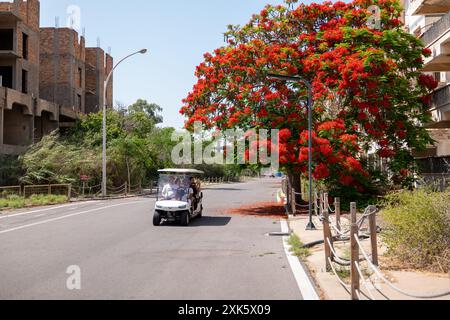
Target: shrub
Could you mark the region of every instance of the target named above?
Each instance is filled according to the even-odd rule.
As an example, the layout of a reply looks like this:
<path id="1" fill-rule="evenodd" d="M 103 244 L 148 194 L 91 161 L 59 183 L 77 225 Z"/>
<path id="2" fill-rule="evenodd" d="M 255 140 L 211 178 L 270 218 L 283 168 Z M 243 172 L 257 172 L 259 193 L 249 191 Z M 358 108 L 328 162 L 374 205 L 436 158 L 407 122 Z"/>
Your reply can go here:
<path id="1" fill-rule="evenodd" d="M 382 216 L 386 225 L 382 235 L 384 241 L 388 248 L 388 255 L 392 256 L 409 267 L 445 272 L 450 272 L 450 213 L 449 190 L 444 193 L 438 193 L 427 190 L 417 190 L 412 192 L 404 191 L 398 193 L 394 193 L 388 196 L 386 206 L 382 212 Z"/>

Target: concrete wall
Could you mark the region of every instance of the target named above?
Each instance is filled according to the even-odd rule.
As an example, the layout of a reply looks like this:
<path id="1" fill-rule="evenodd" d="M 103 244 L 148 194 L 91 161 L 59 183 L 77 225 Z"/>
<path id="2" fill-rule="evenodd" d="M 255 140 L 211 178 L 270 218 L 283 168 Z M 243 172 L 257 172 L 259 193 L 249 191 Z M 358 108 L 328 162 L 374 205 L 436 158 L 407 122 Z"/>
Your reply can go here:
<path id="1" fill-rule="evenodd" d="M 7 145 L 11 145 L 26 146 L 31 144 L 33 135 L 33 116 L 29 115 L 25 115 L 23 111 L 24 106 L 17 105 L 15 104 L 11 110 L 4 110 L 4 122 L 3 143 Z"/>
<path id="2" fill-rule="evenodd" d="M 86 48 L 86 113 L 97 112 L 103 106 L 104 86 L 104 82 L 113 67 L 113 59 L 110 55 L 105 53 L 101 48 Z M 113 78 L 110 79 L 107 90 L 107 105 L 109 108 L 113 107 Z"/>
<path id="3" fill-rule="evenodd" d="M 39 141 L 46 135 L 52 132 L 57 129 L 58 129 L 59 125 L 58 121 L 55 121 L 53 117 L 49 112 L 43 111 L 41 115 L 42 116 L 35 116 L 34 119 L 34 140 L 35 142 Z"/>

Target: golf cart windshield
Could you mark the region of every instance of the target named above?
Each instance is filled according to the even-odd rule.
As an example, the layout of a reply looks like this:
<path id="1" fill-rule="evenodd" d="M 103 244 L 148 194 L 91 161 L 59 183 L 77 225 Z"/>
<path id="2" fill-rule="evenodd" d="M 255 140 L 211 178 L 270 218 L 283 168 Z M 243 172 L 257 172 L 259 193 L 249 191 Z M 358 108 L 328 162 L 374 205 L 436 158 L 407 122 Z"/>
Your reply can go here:
<path id="1" fill-rule="evenodd" d="M 158 187 L 158 200 L 179 201 L 187 202 L 189 194 L 190 186 L 190 176 L 186 175 L 178 174 L 161 174 L 159 178 Z"/>

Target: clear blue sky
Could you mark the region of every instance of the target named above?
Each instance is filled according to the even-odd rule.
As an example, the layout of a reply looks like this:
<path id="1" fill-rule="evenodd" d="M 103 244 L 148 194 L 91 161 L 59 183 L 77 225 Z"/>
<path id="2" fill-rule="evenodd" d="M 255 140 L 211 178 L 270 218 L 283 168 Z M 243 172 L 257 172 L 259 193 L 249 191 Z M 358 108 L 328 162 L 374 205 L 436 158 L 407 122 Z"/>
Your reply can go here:
<path id="1" fill-rule="evenodd" d="M 114 91 L 114 99 L 129 105 L 140 97 L 156 103 L 164 108 L 164 126 L 183 127 L 184 119 L 178 112 L 182 105 L 181 101 L 191 89 L 195 82 L 194 69 L 202 60 L 203 54 L 223 45 L 223 34 L 228 24 L 243 24 L 249 21 L 252 14 L 260 11 L 266 3 L 281 4 L 283 0 L 131 0 L 127 1 L 109 0 L 41 0 L 41 26 L 55 26 L 55 17 L 60 17 L 60 26 L 67 26 L 67 9 L 71 4 L 81 7 L 81 24 L 86 30 L 87 46 L 96 46 L 98 36 L 101 40 L 101 45 L 106 51 L 109 46 L 116 61 L 129 53 L 142 48 L 148 48 L 150 54 L 135 57 L 121 65 L 115 73 Z"/>

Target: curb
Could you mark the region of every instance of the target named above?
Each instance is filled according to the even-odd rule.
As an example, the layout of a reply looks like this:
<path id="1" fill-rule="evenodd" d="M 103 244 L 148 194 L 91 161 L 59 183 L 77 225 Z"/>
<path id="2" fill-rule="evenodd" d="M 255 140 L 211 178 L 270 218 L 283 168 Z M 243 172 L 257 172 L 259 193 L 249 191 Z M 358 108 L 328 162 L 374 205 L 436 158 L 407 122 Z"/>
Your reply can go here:
<path id="1" fill-rule="evenodd" d="M 298 257 L 296 257 L 298 260 L 305 273 L 308 278 L 308 279 L 312 285 L 315 292 L 319 298 L 318 300 L 322 300 L 322 299 L 325 295 L 324 291 L 323 291 L 319 285 L 317 280 L 314 276 L 306 262 L 301 259 Z M 290 225 L 291 219 L 295 216 L 289 215 L 287 220 L 286 221 L 288 229 L 290 234 L 295 234 L 292 230 Z"/>
<path id="2" fill-rule="evenodd" d="M 304 300 L 313 301 L 320 301 L 321 294 L 319 289 L 314 278 L 312 277 L 309 269 L 303 262 L 299 257 L 292 255 L 290 251 L 290 247 L 287 243 L 288 238 L 283 236 L 283 246 L 287 257 L 301 294 Z M 283 220 L 281 222 L 282 228 L 282 232 L 293 234 L 289 224 L 289 221 Z"/>

